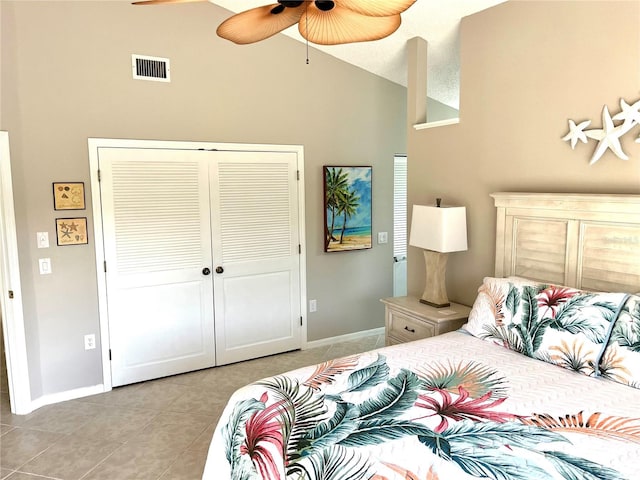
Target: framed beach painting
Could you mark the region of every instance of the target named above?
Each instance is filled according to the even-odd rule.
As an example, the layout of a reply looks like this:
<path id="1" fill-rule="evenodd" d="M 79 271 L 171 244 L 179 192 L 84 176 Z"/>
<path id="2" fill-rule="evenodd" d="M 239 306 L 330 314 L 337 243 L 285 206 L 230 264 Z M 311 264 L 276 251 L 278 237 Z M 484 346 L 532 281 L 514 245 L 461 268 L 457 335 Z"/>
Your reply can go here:
<path id="1" fill-rule="evenodd" d="M 372 166 L 323 166 L 324 186 L 324 252 L 334 252 L 367 249 L 372 248 Z"/>

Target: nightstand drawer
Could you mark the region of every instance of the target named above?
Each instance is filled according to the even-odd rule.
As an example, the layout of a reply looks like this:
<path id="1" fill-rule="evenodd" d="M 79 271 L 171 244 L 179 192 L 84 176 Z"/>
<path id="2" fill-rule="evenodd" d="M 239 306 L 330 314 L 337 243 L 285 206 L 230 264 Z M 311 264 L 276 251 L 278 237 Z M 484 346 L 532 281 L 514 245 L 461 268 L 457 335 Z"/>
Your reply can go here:
<path id="1" fill-rule="evenodd" d="M 435 335 L 435 331 L 434 326 L 399 312 L 395 311 L 389 311 L 389 330 L 388 335 L 410 341 L 431 337 Z"/>

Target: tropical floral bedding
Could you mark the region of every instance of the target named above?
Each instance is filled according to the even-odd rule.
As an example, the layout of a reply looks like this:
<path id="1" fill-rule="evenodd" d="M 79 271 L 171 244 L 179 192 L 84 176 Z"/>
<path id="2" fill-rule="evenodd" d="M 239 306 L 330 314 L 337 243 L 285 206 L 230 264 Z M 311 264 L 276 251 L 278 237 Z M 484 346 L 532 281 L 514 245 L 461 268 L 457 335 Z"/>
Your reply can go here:
<path id="1" fill-rule="evenodd" d="M 239 389 L 229 401 L 215 430 L 203 477 L 212 480 L 240 479 L 377 480 L 458 480 L 481 478 L 512 480 L 555 479 L 588 480 L 640 479 L 640 390 L 606 378 L 590 376 L 535 359 L 463 332 L 453 332 L 433 338 L 381 349 L 268 378 Z"/>

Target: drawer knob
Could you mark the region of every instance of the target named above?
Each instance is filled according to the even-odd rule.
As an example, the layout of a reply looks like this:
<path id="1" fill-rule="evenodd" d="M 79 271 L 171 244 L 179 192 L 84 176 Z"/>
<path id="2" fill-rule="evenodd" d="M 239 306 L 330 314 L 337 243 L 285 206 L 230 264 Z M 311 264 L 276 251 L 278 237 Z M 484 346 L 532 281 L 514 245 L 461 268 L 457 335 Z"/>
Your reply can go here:
<path id="1" fill-rule="evenodd" d="M 405 326 L 404 329 L 411 333 L 415 333 L 415 329 L 411 328 L 410 328 L 407 326 Z"/>

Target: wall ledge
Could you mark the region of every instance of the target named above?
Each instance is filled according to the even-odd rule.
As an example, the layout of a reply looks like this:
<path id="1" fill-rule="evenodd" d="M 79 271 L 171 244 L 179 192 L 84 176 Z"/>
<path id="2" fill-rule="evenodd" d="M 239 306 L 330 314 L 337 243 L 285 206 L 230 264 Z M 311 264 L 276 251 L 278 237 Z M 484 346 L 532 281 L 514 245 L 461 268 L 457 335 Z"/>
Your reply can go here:
<path id="1" fill-rule="evenodd" d="M 416 130 L 422 130 L 432 128 L 442 127 L 443 126 L 459 124 L 461 120 L 458 118 L 449 119 L 433 122 L 422 123 L 418 124 L 414 124 L 413 127 Z"/>

